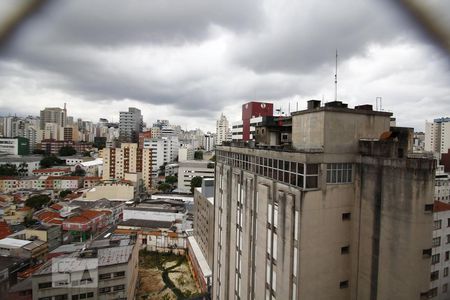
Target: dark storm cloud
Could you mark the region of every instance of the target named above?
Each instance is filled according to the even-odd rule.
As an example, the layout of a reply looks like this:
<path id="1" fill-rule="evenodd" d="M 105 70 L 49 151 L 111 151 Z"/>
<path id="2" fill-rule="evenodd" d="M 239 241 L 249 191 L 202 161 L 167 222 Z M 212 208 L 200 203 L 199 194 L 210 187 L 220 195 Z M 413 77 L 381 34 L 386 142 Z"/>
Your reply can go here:
<path id="1" fill-rule="evenodd" d="M 299 1 L 292 5 L 281 5 L 276 8 L 282 12 L 274 15 L 270 19 L 268 28 L 255 37 L 244 39 L 242 47 L 236 49 L 234 54 L 237 62 L 259 72 L 282 72 L 303 73 L 313 71 L 323 64 L 334 65 L 335 53 L 337 48 L 341 62 L 360 53 L 371 43 L 388 43 L 400 37 L 410 34 L 411 29 L 397 6 L 390 5 L 387 1 L 345 1 L 323 0 L 321 1 Z"/>

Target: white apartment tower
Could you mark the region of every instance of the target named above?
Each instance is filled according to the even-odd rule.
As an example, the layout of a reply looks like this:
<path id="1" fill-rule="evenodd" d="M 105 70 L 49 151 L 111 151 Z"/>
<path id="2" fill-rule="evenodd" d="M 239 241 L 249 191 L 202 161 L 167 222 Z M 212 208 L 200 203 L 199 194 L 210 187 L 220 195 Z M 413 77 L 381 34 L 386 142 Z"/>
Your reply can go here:
<path id="1" fill-rule="evenodd" d="M 220 117 L 216 122 L 216 145 L 221 145 L 223 141 L 229 141 L 230 133 L 229 123 L 225 115 L 222 113 Z"/>
<path id="2" fill-rule="evenodd" d="M 447 153 L 447 150 L 450 149 L 450 118 L 440 118 L 436 119 L 432 122 L 426 122 L 425 143 L 425 151 L 431 151 L 439 155 L 439 159 L 442 153 Z"/>
<path id="3" fill-rule="evenodd" d="M 130 107 L 127 112 L 120 112 L 119 128 L 120 136 L 120 140 L 126 142 L 138 142 L 138 137 L 140 131 L 141 133 L 143 126 L 143 117 L 140 110 L 134 107 Z"/>

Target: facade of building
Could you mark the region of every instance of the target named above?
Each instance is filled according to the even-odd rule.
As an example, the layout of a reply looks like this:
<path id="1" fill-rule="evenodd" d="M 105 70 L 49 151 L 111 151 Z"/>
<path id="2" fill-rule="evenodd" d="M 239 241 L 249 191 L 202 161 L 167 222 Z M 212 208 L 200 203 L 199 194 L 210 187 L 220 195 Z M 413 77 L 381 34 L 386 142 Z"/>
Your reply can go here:
<path id="1" fill-rule="evenodd" d="M 147 148 L 140 149 L 137 143 L 122 143 L 120 148 L 107 148 L 103 149 L 103 180 L 116 179 L 124 179 L 127 173 L 141 173 L 144 186 L 148 189 L 152 187 L 152 150 Z"/>
<path id="2" fill-rule="evenodd" d="M 64 127 L 66 126 L 67 118 L 67 113 L 66 108 L 60 109 L 62 108 L 53 107 L 51 108 L 44 108 L 46 109 L 40 111 L 40 129 L 45 129 L 45 125 L 48 123 L 54 123 L 58 125 L 58 127 Z"/>
<path id="3" fill-rule="evenodd" d="M 321 107 L 319 101 L 308 102 L 308 109 L 292 114 L 292 144 L 290 148 L 272 148 L 221 146 L 216 151 L 215 219 L 214 274 L 212 299 L 425 299 L 429 294 L 429 270 L 431 254 L 434 165 L 433 159 L 412 156 L 412 130 L 403 128 L 390 128 L 390 113 L 373 111 L 370 106 L 361 106 L 350 109 L 340 101 L 330 102 Z"/>
<path id="4" fill-rule="evenodd" d="M 435 120 L 432 122 L 426 122 L 425 127 L 426 130 L 425 135 L 425 151 L 430 151 L 436 153 L 440 157 L 442 153 L 447 153 L 448 149 L 450 149 L 450 118 L 440 118 Z"/>
<path id="5" fill-rule="evenodd" d="M 450 178 L 449 174 L 444 172 L 444 166 L 440 165 L 438 165 L 436 170 L 435 183 L 434 199 L 435 201 L 439 201 L 447 203 L 450 203 Z"/>
<path id="6" fill-rule="evenodd" d="M 223 141 L 230 141 L 230 134 L 231 136 L 230 128 L 228 120 L 224 114 L 222 113 L 218 120 L 216 122 L 216 145 L 221 145 Z"/>
<path id="7" fill-rule="evenodd" d="M 12 155 L 28 155 L 30 149 L 29 140 L 25 138 L 21 137 L 16 137 L 12 138 L 0 138 L 0 153 L 4 153 Z"/>
<path id="8" fill-rule="evenodd" d="M 212 269 L 213 263 L 214 239 L 214 179 L 203 179 L 202 187 L 194 189 L 194 228 L 193 235 L 201 250 L 210 268 Z"/>
<path id="9" fill-rule="evenodd" d="M 101 248 L 91 248 L 82 250 L 65 256 L 55 257 L 50 260 L 32 276 L 33 294 L 33 300 L 46 299 L 118 299 L 122 300 L 135 298 L 137 280 L 138 272 L 138 248 L 135 243 L 132 245 Z"/>
<path id="10" fill-rule="evenodd" d="M 178 160 L 179 162 L 189 160 L 194 160 L 194 154 L 195 152 L 193 148 L 186 145 L 187 146 L 180 147 L 178 151 Z"/>
<path id="11" fill-rule="evenodd" d="M 173 162 L 177 159 L 178 155 L 179 144 L 178 137 L 174 136 L 163 136 L 158 138 L 152 138 L 148 143 L 144 143 L 144 149 L 150 149 L 152 154 L 152 177 L 155 178 L 158 176 L 158 172 L 159 168 L 165 164 Z"/>
<path id="12" fill-rule="evenodd" d="M 450 282 L 449 270 L 450 266 L 450 204 L 439 201 L 435 201 L 434 204 L 433 214 L 434 226 L 433 230 L 431 272 L 430 276 L 431 282 L 429 298 L 439 300 L 445 300 L 450 298 L 450 292 L 449 288 Z"/>
<path id="13" fill-rule="evenodd" d="M 139 133 L 142 132 L 143 124 L 143 117 L 139 109 L 130 106 L 127 112 L 120 112 L 119 129 L 119 139 L 123 142 L 130 142 L 137 143 L 139 138 Z"/>
<path id="14" fill-rule="evenodd" d="M 177 186 L 180 191 L 189 193 L 191 189 L 191 179 L 198 176 L 204 178 L 214 178 L 214 164 L 209 161 L 192 160 L 188 161 L 179 162 L 178 171 L 178 184 Z"/>
<path id="15" fill-rule="evenodd" d="M 6 157 L 0 157 L 0 165 L 8 164 L 12 164 L 15 165 L 18 171 L 20 176 L 31 176 L 33 175 L 33 171 L 39 169 L 40 165 L 40 160 L 43 159 L 39 156 L 36 157 L 34 156 L 10 157 L 8 156 Z"/>
<path id="16" fill-rule="evenodd" d="M 273 116 L 273 103 L 253 102 L 248 102 L 242 106 L 242 121 L 234 122 L 232 126 L 232 140 L 239 141 L 248 141 L 254 139 L 255 127 L 254 123 L 259 122 L 261 117 L 268 116 Z"/>

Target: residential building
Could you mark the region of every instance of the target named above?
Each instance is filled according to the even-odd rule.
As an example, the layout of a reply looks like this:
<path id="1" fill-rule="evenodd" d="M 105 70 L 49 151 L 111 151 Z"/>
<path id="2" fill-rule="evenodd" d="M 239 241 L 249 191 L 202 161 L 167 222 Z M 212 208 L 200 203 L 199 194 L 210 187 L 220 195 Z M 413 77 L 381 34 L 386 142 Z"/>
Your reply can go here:
<path id="1" fill-rule="evenodd" d="M 33 295 L 33 300 L 44 299 L 97 299 L 101 300 L 108 299 L 134 299 L 136 291 L 136 287 L 138 274 L 138 248 L 136 244 L 131 244 L 122 246 L 110 246 L 103 248 L 89 248 L 80 250 L 67 255 L 54 257 L 43 265 L 44 266 L 32 275 Z"/>
<path id="2" fill-rule="evenodd" d="M 193 148 L 186 145 L 184 146 L 179 148 L 178 151 L 178 161 L 181 162 L 181 161 L 194 160 L 194 154 L 195 152 Z"/>
<path id="3" fill-rule="evenodd" d="M 13 138 L 0 138 L 0 153 L 4 153 L 12 155 L 28 155 L 30 147 L 28 139 L 21 137 L 15 137 Z"/>
<path id="4" fill-rule="evenodd" d="M 4 157 L 0 157 L 0 165 L 9 164 L 15 165 L 19 173 L 19 175 L 24 176 L 31 176 L 33 175 L 33 171 L 39 169 L 40 165 L 39 164 L 42 157 L 38 156 L 23 156 L 19 157 L 11 156 L 6 156 Z"/>
<path id="5" fill-rule="evenodd" d="M 425 151 L 430 151 L 436 153 L 440 159 L 442 153 L 447 153 L 448 149 L 450 149 L 450 118 L 446 118 L 442 118 L 434 119 L 434 122 L 426 122 L 425 127 L 426 130 L 425 135 Z"/>
<path id="6" fill-rule="evenodd" d="M 178 221 L 184 227 L 189 227 L 184 225 L 186 225 L 186 221 L 188 217 L 185 202 L 181 200 L 171 199 L 156 199 L 148 200 L 148 199 L 132 206 L 128 206 L 124 208 L 123 213 L 123 220 L 126 221 L 130 219 L 143 220 L 162 221 L 166 221 L 171 222 Z"/>
<path id="7" fill-rule="evenodd" d="M 120 112 L 119 129 L 120 134 L 119 139 L 123 142 L 129 142 L 138 143 L 139 133 L 142 132 L 143 124 L 143 117 L 139 109 L 130 106 L 127 112 Z"/>
<path id="8" fill-rule="evenodd" d="M 47 242 L 48 247 L 48 251 L 52 251 L 54 249 L 58 247 L 62 244 L 62 232 L 60 226 L 53 225 L 49 226 L 40 224 L 36 226 L 25 229 L 25 237 L 27 240 L 36 239 Z"/>
<path id="9" fill-rule="evenodd" d="M 138 173 L 142 174 L 143 185 L 148 189 L 150 189 L 152 185 L 152 150 L 147 148 L 142 149 L 138 148 L 138 143 L 122 143 L 120 148 L 107 148 L 103 149 L 103 180 L 116 179 L 121 179 L 126 178 L 126 174 Z"/>
<path id="10" fill-rule="evenodd" d="M 42 176 L 64 176 L 72 174 L 70 168 L 62 167 L 56 167 L 54 168 L 38 169 L 31 172 L 35 175 Z"/>
<path id="11" fill-rule="evenodd" d="M 41 144 L 38 144 L 37 148 L 44 151 L 48 154 L 53 154 L 57 155 L 62 147 L 69 147 L 67 146 L 73 147 L 76 151 L 78 153 L 82 153 L 92 148 L 92 144 L 85 142 L 79 142 L 69 141 L 50 139 L 42 139 L 40 143 Z"/>
<path id="12" fill-rule="evenodd" d="M 144 145 L 149 143 L 152 137 L 152 131 L 150 130 L 148 131 L 147 131 L 139 133 L 139 147 L 140 149 L 144 148 Z M 146 147 L 145 148 L 149 148 L 147 147 Z"/>
<path id="13" fill-rule="evenodd" d="M 273 103 L 253 102 L 248 102 L 242 106 L 242 120 L 233 123 L 232 128 L 232 140 L 241 141 L 248 141 L 254 139 L 255 127 L 256 122 L 260 121 L 260 117 L 269 116 L 273 116 Z"/>
<path id="14" fill-rule="evenodd" d="M 55 107 L 48 108 L 44 108 L 46 109 L 40 111 L 40 129 L 45 129 L 45 124 L 48 123 L 54 123 L 58 125 L 59 127 L 63 127 L 66 126 L 67 118 L 67 111 L 65 106 L 65 104 L 63 109 Z"/>
<path id="15" fill-rule="evenodd" d="M 92 188 L 85 193 L 82 198 L 84 200 L 96 200 L 104 198 L 113 201 L 129 201 L 134 199 L 135 189 L 133 182 L 126 180 L 104 180 Z"/>
<path id="16" fill-rule="evenodd" d="M 214 240 L 214 179 L 204 179 L 201 187 L 194 189 L 194 228 L 193 235 L 201 250 L 203 255 L 206 259 L 208 265 L 212 270 L 213 262 Z"/>
<path id="17" fill-rule="evenodd" d="M 30 260 L 25 258 L 12 257 L 8 256 L 0 256 L 0 299 L 17 299 L 15 298 L 8 298 L 8 291 L 11 286 L 15 285 L 18 281 L 17 274 L 27 268 L 30 264 Z"/>
<path id="18" fill-rule="evenodd" d="M 157 178 L 160 167 L 164 165 L 175 161 L 178 155 L 179 144 L 178 137 L 174 136 L 165 136 L 158 138 L 152 138 L 149 144 L 145 144 L 144 147 L 150 149 L 152 154 L 152 177 Z"/>
<path id="19" fill-rule="evenodd" d="M 47 242 L 42 241 L 37 239 L 32 241 L 13 238 L 8 237 L 0 240 L 0 256 L 10 256 L 24 258 L 39 260 L 43 259 L 48 252 Z"/>
<path id="20" fill-rule="evenodd" d="M 68 231 L 71 236 L 73 241 L 78 241 L 82 242 L 92 237 L 97 233 L 102 231 L 108 224 L 108 214 L 103 211 L 85 210 L 77 215 L 68 218 L 63 221 L 62 226 L 63 230 Z"/>
<path id="21" fill-rule="evenodd" d="M 436 171 L 435 182 L 434 199 L 435 201 L 439 201 L 447 203 L 450 203 L 450 178 L 449 174 L 444 172 L 444 166 L 438 165 Z"/>
<path id="22" fill-rule="evenodd" d="M 435 201 L 434 204 L 433 215 L 434 225 L 432 245 L 431 264 L 431 270 L 430 277 L 431 281 L 430 290 L 428 296 L 429 298 L 439 300 L 445 300 L 450 298 L 450 292 L 449 288 L 450 282 L 449 270 L 450 266 L 450 204 L 439 201 Z"/>
<path id="23" fill-rule="evenodd" d="M 214 140 L 215 138 L 213 134 L 208 133 L 204 135 L 202 141 L 202 146 L 205 151 L 212 151 L 214 148 L 215 142 Z"/>
<path id="24" fill-rule="evenodd" d="M 371 105 L 356 106 L 353 110 L 340 101 L 330 102 L 321 107 L 320 101 L 308 101 L 308 109 L 292 113 L 292 142 L 290 146 L 259 146 L 257 137 L 254 145 L 245 148 L 241 142 L 231 146 L 218 146 L 216 151 L 215 202 L 215 227 L 213 299 L 426 299 L 429 295 L 432 229 L 433 216 L 434 162 L 432 158 L 412 153 L 412 129 L 389 127 L 392 113 L 373 111 Z"/>
<path id="25" fill-rule="evenodd" d="M 222 113 L 218 120 L 216 122 L 216 145 L 221 145 L 223 141 L 231 141 L 230 136 L 231 134 L 228 120 L 224 114 Z"/>
<path id="26" fill-rule="evenodd" d="M 179 162 L 178 173 L 178 183 L 177 187 L 180 192 L 185 192 L 189 193 L 191 190 L 191 179 L 198 176 L 204 178 L 214 178 L 214 163 L 208 161 L 196 160 L 187 161 Z"/>

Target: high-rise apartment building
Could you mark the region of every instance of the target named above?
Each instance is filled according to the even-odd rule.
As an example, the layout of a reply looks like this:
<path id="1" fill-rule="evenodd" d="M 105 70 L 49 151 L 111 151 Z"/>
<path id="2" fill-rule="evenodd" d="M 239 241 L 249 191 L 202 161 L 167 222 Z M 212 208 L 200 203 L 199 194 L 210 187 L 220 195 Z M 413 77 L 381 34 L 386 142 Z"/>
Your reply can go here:
<path id="1" fill-rule="evenodd" d="M 215 237 L 212 299 L 223 299 L 427 299 L 429 294 L 432 227 L 434 161 L 430 158 L 419 157 L 412 154 L 412 129 L 390 127 L 390 113 L 373 111 L 369 104 L 351 109 L 341 102 L 337 101 L 320 106 L 320 101 L 308 101 L 308 109 L 292 113 L 291 144 L 260 146 L 256 135 L 256 146 L 218 146 L 216 151 L 215 200 Z M 264 136 L 269 128 L 273 134 L 276 127 L 268 128 L 263 125 L 255 130 Z"/>
<path id="2" fill-rule="evenodd" d="M 425 151 L 431 151 L 437 154 L 440 159 L 441 153 L 447 153 L 448 149 L 450 149 L 450 118 L 440 118 L 435 120 L 432 122 L 426 122 L 425 130 L 426 128 L 425 137 Z"/>
<path id="3" fill-rule="evenodd" d="M 439 300 L 446 300 L 450 298 L 450 289 L 449 291 L 450 279 L 449 271 L 450 265 L 450 204 L 439 201 L 434 202 L 433 224 L 432 257 L 430 278 L 431 282 L 429 294 L 429 298 Z"/>
<path id="4" fill-rule="evenodd" d="M 56 107 L 53 107 L 49 108 L 44 108 L 46 109 L 40 111 L 40 129 L 44 130 L 45 128 L 45 124 L 48 123 L 55 123 L 60 127 L 65 127 L 66 125 L 67 119 L 67 111 L 65 106 L 63 109 Z"/>
<path id="5" fill-rule="evenodd" d="M 130 107 L 127 112 L 120 112 L 119 129 L 120 135 L 119 139 L 124 142 L 133 142 L 138 143 L 138 134 L 142 131 L 143 125 L 143 117 L 140 110 L 134 107 Z"/>
<path id="6" fill-rule="evenodd" d="M 124 179 L 127 173 L 142 173 L 142 178 L 144 185 L 148 190 L 152 185 L 152 153 L 151 149 L 139 149 L 137 143 L 122 143 L 120 148 L 107 148 L 103 149 L 103 180 L 114 179 Z"/>
<path id="7" fill-rule="evenodd" d="M 174 136 L 163 136 L 165 137 L 153 138 L 144 142 L 144 149 L 150 149 L 152 154 L 152 177 L 155 178 L 158 176 L 158 171 L 160 167 L 164 165 L 175 161 L 178 155 L 179 144 L 178 137 Z"/>
<path id="8" fill-rule="evenodd" d="M 230 139 L 230 131 L 229 124 L 228 120 L 224 114 L 222 113 L 218 120 L 216 122 L 216 145 L 220 145 L 225 141 L 229 141 Z"/>

